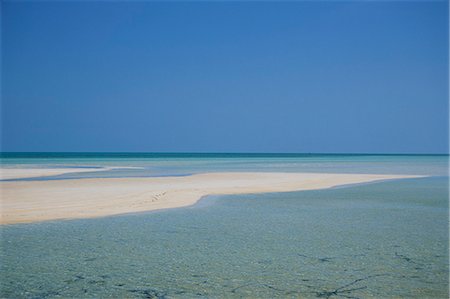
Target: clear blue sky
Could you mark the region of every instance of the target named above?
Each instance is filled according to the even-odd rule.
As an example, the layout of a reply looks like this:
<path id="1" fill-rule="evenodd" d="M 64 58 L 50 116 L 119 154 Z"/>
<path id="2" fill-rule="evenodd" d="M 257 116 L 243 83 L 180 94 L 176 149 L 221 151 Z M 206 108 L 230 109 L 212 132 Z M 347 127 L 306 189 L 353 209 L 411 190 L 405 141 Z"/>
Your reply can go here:
<path id="1" fill-rule="evenodd" d="M 76 151 L 293 152 L 436 153 L 446 153 L 448 149 L 448 2 L 365 2 L 222 2 L 70 2 L 2 1 L 2 151 Z"/>

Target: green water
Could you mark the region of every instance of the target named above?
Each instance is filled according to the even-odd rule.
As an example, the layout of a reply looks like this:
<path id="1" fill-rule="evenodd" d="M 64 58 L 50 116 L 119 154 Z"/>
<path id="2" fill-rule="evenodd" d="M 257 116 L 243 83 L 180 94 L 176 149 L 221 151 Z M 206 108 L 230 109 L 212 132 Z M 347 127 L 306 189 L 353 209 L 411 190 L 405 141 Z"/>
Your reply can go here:
<path id="1" fill-rule="evenodd" d="M 403 180 L 316 191 L 214 197 L 203 200 L 193 207 L 155 212 L 87 220 L 47 222 L 36 224 L 2 226 L 1 232 L 1 297 L 12 298 L 266 298 L 280 297 L 299 298 L 448 298 L 448 177 Z"/>

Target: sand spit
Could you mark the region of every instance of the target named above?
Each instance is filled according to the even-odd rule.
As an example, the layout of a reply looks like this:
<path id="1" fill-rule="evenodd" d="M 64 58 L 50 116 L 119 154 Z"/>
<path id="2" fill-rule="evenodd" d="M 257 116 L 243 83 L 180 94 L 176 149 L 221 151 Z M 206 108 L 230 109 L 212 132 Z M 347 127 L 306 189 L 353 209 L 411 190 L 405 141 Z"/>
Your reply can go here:
<path id="1" fill-rule="evenodd" d="M 70 179 L 64 180 L 32 181 L 6 181 L 0 182 L 1 194 L 1 219 L 0 224 L 8 224 L 34 222 L 50 220 L 101 217 L 105 216 L 188 206 L 194 204 L 202 197 L 208 195 L 281 192 L 320 189 L 349 184 L 363 183 L 384 180 L 421 177 L 412 175 L 354 174 L 310 173 L 236 172 L 226 173 L 204 173 L 181 177 L 121 178 Z"/>
<path id="2" fill-rule="evenodd" d="M 125 169 L 138 168 L 136 167 L 74 167 L 69 168 L 63 167 L 59 168 L 0 168 L 0 180 L 5 180 L 25 178 L 43 177 L 61 175 L 70 173 L 91 172 L 106 171 L 110 170 L 119 169 Z"/>

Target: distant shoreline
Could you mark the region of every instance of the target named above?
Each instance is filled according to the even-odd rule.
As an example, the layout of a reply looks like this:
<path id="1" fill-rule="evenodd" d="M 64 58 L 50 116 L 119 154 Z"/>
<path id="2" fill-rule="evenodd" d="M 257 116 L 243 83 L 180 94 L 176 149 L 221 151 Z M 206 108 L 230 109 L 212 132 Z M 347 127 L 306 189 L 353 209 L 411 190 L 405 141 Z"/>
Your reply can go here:
<path id="1" fill-rule="evenodd" d="M 107 171 L 117 169 L 134 169 L 138 167 L 95 167 L 75 166 L 73 167 L 65 167 L 43 168 L 0 168 L 0 181 L 9 181 L 18 179 L 37 178 L 42 178 L 72 173 L 93 172 Z"/>

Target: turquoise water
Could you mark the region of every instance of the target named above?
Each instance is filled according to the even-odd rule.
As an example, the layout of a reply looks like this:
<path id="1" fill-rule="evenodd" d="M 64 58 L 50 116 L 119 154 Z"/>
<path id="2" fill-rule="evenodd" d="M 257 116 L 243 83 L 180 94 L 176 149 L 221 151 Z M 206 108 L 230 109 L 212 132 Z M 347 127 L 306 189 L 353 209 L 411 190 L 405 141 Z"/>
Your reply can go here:
<path id="1" fill-rule="evenodd" d="M 6 168 L 25 167 L 114 167 L 132 167 L 134 168 L 88 173 L 68 174 L 52 177 L 57 179 L 72 178 L 101 177 L 140 177 L 170 175 L 187 175 L 202 172 L 233 171 L 254 171 L 309 172 L 395 174 L 415 174 L 448 176 L 448 155 L 370 155 L 322 154 L 165 154 L 151 153 L 145 154 L 124 153 L 120 154 L 104 153 L 89 153 L 81 154 L 59 153 L 34 153 L 12 154 L 4 153 L 0 156 L 2 167 Z"/>
<path id="2" fill-rule="evenodd" d="M 369 156 L 352 158 L 340 157 L 320 157 L 282 157 L 283 162 L 272 157 L 244 158 L 228 167 L 239 165 L 265 164 L 269 169 L 277 169 L 269 161 L 283 165 L 294 163 L 298 167 L 308 167 L 323 170 L 317 165 L 353 165 L 381 164 L 384 172 L 389 166 L 398 170 L 420 169 L 434 174 L 431 178 L 409 179 L 315 191 L 210 197 L 191 207 L 154 212 L 85 220 L 57 221 L 32 224 L 1 226 L 0 297 L 11 298 L 261 298 L 285 297 L 296 298 L 448 298 L 448 177 L 440 174 L 447 166 L 447 157 L 438 156 L 422 157 Z M 179 158 L 186 165 L 176 166 L 177 162 L 165 158 L 174 167 L 160 172 L 181 168 L 195 169 L 204 161 L 225 164 L 223 158 L 208 158 L 190 165 L 186 158 Z M 59 164 L 60 160 L 54 158 L 52 162 L 32 163 L 36 167 Z M 96 161 L 83 161 L 80 165 L 97 165 Z M 380 165 L 375 165 L 370 169 L 381 169 Z M 214 168 L 205 162 L 205 169 Z"/>

